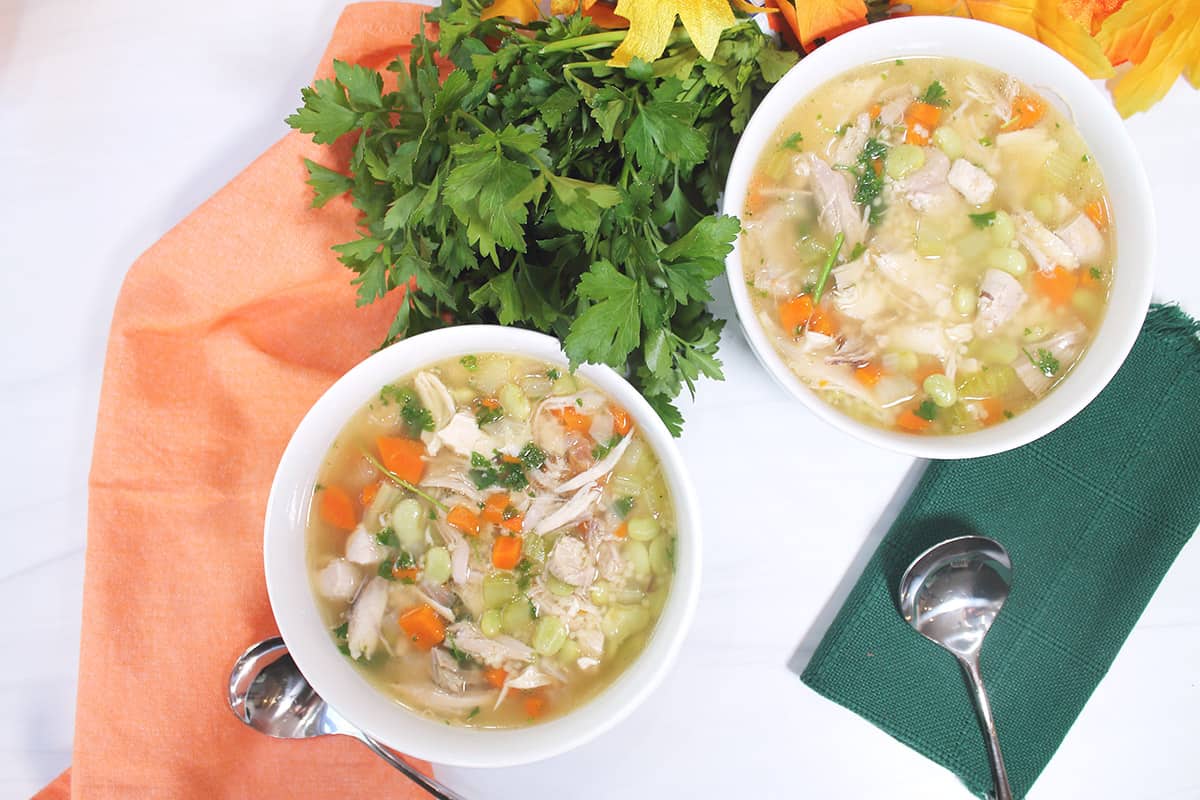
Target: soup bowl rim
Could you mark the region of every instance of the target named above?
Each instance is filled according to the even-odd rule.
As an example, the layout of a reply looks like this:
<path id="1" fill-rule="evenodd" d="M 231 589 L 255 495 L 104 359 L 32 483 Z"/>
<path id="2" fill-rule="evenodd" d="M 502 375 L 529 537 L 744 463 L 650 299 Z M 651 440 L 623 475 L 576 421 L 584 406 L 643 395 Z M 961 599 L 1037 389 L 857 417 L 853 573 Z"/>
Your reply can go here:
<path id="1" fill-rule="evenodd" d="M 971 458 L 998 453 L 1032 442 L 1066 423 L 1094 399 L 1117 373 L 1137 338 L 1152 295 L 1156 226 L 1150 186 L 1134 144 L 1107 95 L 1064 57 L 1033 39 L 1003 27 L 976 20 L 922 15 L 879 22 L 840 35 L 801 60 L 770 90 L 751 117 L 734 153 L 723 194 L 723 213 L 741 218 L 744 200 L 755 166 L 777 129 L 798 103 L 827 83 L 859 67 L 900 58 L 947 57 L 975 63 L 1011 74 L 1064 105 L 1104 175 L 1115 230 L 1116 251 L 1108 309 L 1085 353 L 1059 385 L 1016 417 L 973 433 L 925 436 L 886 430 L 858 420 L 827 403 L 794 374 L 771 343 L 758 320 L 745 280 L 741 254 L 741 235 L 726 259 L 726 273 L 739 322 L 753 352 L 774 379 L 821 420 L 868 443 L 912 456 L 935 459 Z"/>
<path id="2" fill-rule="evenodd" d="M 304 676 L 338 714 L 389 747 L 430 762 L 463 767 L 512 766 L 548 758 L 584 744 L 623 720 L 660 684 L 676 659 L 695 610 L 700 587 L 701 537 L 697 499 L 681 455 L 665 425 L 643 397 L 622 377 L 607 366 L 583 364 L 575 372 L 627 409 L 662 466 L 676 515 L 675 571 L 665 605 L 642 652 L 605 689 L 562 716 L 523 728 L 481 729 L 441 723 L 407 709 L 377 690 L 336 648 L 320 615 L 306 566 L 306 522 L 320 464 L 345 423 L 384 385 L 437 361 L 469 354 L 502 353 L 535 358 L 565 369 L 569 364 L 557 339 L 536 332 L 493 325 L 466 325 L 430 331 L 393 344 L 366 358 L 331 385 L 302 418 L 282 455 L 270 490 L 264 522 L 264 568 L 271 607 L 281 636 Z"/>

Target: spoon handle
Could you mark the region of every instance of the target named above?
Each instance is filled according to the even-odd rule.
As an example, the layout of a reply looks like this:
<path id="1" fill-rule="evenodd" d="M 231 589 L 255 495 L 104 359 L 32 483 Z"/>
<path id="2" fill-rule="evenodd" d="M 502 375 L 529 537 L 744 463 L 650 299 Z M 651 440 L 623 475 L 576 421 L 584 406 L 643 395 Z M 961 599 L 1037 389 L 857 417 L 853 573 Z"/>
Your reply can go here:
<path id="1" fill-rule="evenodd" d="M 358 737 L 366 746 L 396 769 L 401 772 L 431 795 L 439 800 L 467 800 L 463 796 L 458 794 L 434 779 L 427 776 L 384 747 L 365 733 Z"/>
<path id="2" fill-rule="evenodd" d="M 982 679 L 977 655 L 959 658 L 961 665 L 970 685 L 985 736 L 995 787 L 995 800 L 1012 800 L 1012 795 L 988 696 Z"/>

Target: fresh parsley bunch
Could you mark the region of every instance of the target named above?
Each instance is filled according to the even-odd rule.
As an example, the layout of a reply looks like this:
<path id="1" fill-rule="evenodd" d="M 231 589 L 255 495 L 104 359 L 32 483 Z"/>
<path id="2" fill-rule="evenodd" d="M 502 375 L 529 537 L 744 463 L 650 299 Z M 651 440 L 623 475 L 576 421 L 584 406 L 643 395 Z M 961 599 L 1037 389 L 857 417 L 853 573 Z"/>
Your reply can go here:
<path id="1" fill-rule="evenodd" d="M 723 378 L 716 354 L 722 323 L 706 311 L 710 281 L 719 275 L 740 225 L 735 218 L 712 215 L 739 134 L 760 97 L 795 61 L 748 20 L 725 31 L 712 62 L 701 58 L 681 27 L 676 27 L 664 57 L 650 65 L 639 61 L 624 69 L 605 65 L 625 31 L 600 31 L 582 16 L 547 19 L 524 25 L 502 19 L 481 20 L 479 0 L 446 3 L 428 16 L 441 27 L 438 41 L 416 35 L 408 62 L 392 62 L 399 90 L 385 93 L 382 75 L 359 66 L 335 62 L 336 80 L 322 80 L 301 91 L 304 105 L 286 121 L 324 145 L 356 133 L 348 175 L 306 161 L 317 207 L 347 191 L 362 214 L 357 238 L 334 248 L 355 276 L 360 306 L 401 287 L 410 287 L 387 334 L 387 341 L 452 322 L 490 322 L 534 328 L 560 337 L 572 362 L 603 362 L 626 373 L 677 436 L 683 419 L 671 401 L 700 377 Z M 443 79 L 438 60 L 455 67 Z"/>

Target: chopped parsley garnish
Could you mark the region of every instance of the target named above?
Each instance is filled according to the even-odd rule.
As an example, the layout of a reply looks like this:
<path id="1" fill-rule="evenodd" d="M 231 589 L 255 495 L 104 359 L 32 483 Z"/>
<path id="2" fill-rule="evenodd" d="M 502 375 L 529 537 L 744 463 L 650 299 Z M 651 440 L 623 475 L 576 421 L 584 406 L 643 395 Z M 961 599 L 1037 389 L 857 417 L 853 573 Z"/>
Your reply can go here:
<path id="1" fill-rule="evenodd" d="M 991 147 L 993 144 L 993 140 L 989 137 L 981 137 L 978 141 L 981 146 L 987 147 Z"/>
<path id="2" fill-rule="evenodd" d="M 803 136 L 801 132 L 794 132 L 785 139 L 782 144 L 781 147 L 785 149 L 800 150 L 800 146 L 803 141 Z"/>
<path id="3" fill-rule="evenodd" d="M 423 431 L 433 431 L 434 423 L 431 412 L 423 406 L 412 389 L 390 385 L 382 387 L 380 394 L 380 401 L 384 406 L 394 402 L 401 406 L 401 417 L 411 433 L 418 434 Z"/>
<path id="4" fill-rule="evenodd" d="M 927 88 L 925 92 L 918 101 L 931 105 L 940 107 L 949 106 L 949 100 L 946 95 L 946 91 L 944 87 L 940 82 L 935 80 Z"/>
<path id="5" fill-rule="evenodd" d="M 350 656 L 347 640 L 348 634 L 348 622 L 344 622 L 331 630 L 335 640 L 337 648 L 343 655 Z"/>
<path id="6" fill-rule="evenodd" d="M 555 368 L 551 368 L 546 371 L 546 376 L 551 380 L 558 380 L 560 377 L 560 371 Z"/>
<path id="7" fill-rule="evenodd" d="M 895 61 L 895 65 L 898 66 L 903 66 L 904 62 L 902 59 L 896 59 Z"/>
<path id="8" fill-rule="evenodd" d="M 444 645 L 451 655 L 453 656 L 460 666 L 465 667 L 473 665 L 476 663 L 475 659 L 470 655 L 458 648 L 453 638 L 448 636 L 444 641 Z"/>
<path id="9" fill-rule="evenodd" d="M 856 261 L 866 250 L 866 245 L 862 242 L 860 242 L 855 245 L 850 254 L 849 261 Z"/>
<path id="10" fill-rule="evenodd" d="M 996 218 L 997 214 L 995 210 L 976 214 L 969 214 L 968 217 L 975 226 L 979 228 L 983 228 L 991 226 Z"/>
<path id="11" fill-rule="evenodd" d="M 485 425 L 496 421 L 503 416 L 503 409 L 498 402 L 494 400 L 490 402 L 481 402 L 477 405 L 476 412 L 476 418 L 477 424 L 481 427 Z"/>
<path id="12" fill-rule="evenodd" d="M 1013 412 L 1007 409 L 1006 409 L 1002 412 L 1006 419 L 1012 419 L 1014 416 Z"/>
<path id="13" fill-rule="evenodd" d="M 615 501 L 614 506 L 614 511 L 619 517 L 623 519 L 629 515 L 635 502 L 634 496 L 622 496 Z"/>
<path id="14" fill-rule="evenodd" d="M 599 443 L 593 447 L 592 454 L 593 459 L 600 460 L 607 456 L 616 445 L 621 441 L 623 437 L 619 435 L 614 435 L 605 443 Z"/>
<path id="15" fill-rule="evenodd" d="M 532 580 L 532 576 L 531 571 L 533 567 L 533 562 L 528 558 L 522 558 L 514 570 L 518 573 L 517 584 L 518 589 L 523 592 L 527 590 L 531 584 Z"/>
<path id="16" fill-rule="evenodd" d="M 921 403 L 915 413 L 919 417 L 928 421 L 932 421 L 936 418 L 938 409 L 936 404 L 931 400 L 927 399 Z"/>
<path id="17" fill-rule="evenodd" d="M 497 457 L 491 460 L 476 451 L 471 454 L 471 466 L 468 475 L 478 489 L 484 489 L 496 485 L 512 490 L 517 491 L 524 489 L 528 486 L 528 479 L 522 468 L 523 462 L 519 460 L 515 462 L 504 460 L 497 452 Z"/>
<path id="18" fill-rule="evenodd" d="M 522 463 L 528 469 L 534 469 L 539 468 L 545 463 L 546 455 L 542 449 L 532 442 L 529 442 L 520 450 L 519 457 Z"/>
<path id="19" fill-rule="evenodd" d="M 1102 274 L 1099 268 L 1095 267 L 1091 267 L 1089 270 L 1089 274 L 1091 278 L 1095 280 L 1099 280 L 1102 278 Z"/>
<path id="20" fill-rule="evenodd" d="M 1047 377 L 1054 377 L 1058 372 L 1060 368 L 1060 362 L 1050 351 L 1043 348 L 1038 348 L 1036 358 L 1026 349 L 1022 350 L 1032 364 Z"/>
<path id="21" fill-rule="evenodd" d="M 851 125 L 848 123 L 844 123 L 836 129 L 835 134 L 837 136 L 842 136 L 850 129 Z"/>
<path id="22" fill-rule="evenodd" d="M 474 355 L 465 355 L 460 360 L 460 364 L 469 371 L 475 371 L 478 367 L 477 357 Z"/>
<path id="23" fill-rule="evenodd" d="M 885 209 L 881 195 L 884 185 L 882 164 L 888 148 L 878 139 L 871 138 L 866 143 L 857 159 L 855 172 L 857 179 L 854 199 L 856 203 L 869 207 L 869 223 L 874 224 L 879 222 Z"/>
<path id="24" fill-rule="evenodd" d="M 400 551 L 396 558 L 382 561 L 377 570 L 378 575 L 389 580 L 399 580 L 403 583 L 411 584 L 416 581 L 410 576 L 400 578 L 395 574 L 400 571 L 415 569 L 417 565 L 412 555 L 406 551 Z"/>
<path id="25" fill-rule="evenodd" d="M 376 534 L 376 541 L 381 545 L 399 548 L 399 540 L 394 530 L 390 527 L 385 527 Z"/>
<path id="26" fill-rule="evenodd" d="M 1083 163 L 1087 163 L 1090 161 L 1090 157 L 1086 154 L 1084 154 L 1081 158 L 1081 162 Z"/>
<path id="27" fill-rule="evenodd" d="M 467 719 L 471 719 L 478 715 L 481 710 L 479 706 L 474 706 L 467 716 Z"/>

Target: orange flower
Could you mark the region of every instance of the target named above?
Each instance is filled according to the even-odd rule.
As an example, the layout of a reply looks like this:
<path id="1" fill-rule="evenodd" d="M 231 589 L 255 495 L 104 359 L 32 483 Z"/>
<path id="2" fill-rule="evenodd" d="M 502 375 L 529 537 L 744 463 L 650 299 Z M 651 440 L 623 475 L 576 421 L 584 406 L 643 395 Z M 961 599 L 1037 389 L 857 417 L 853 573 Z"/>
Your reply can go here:
<path id="1" fill-rule="evenodd" d="M 1200 88 L 1200 0 L 1130 0 L 1104 21 L 1096 38 L 1113 64 L 1131 63 L 1135 66 L 1118 80 L 1113 88 L 1114 101 L 1119 112 L 1124 116 L 1146 110 L 1163 97 L 1181 74 L 1196 88 Z"/>
<path id="2" fill-rule="evenodd" d="M 1066 13 L 1058 0 L 911 0 L 912 13 L 960 16 L 982 20 L 1007 27 L 1036 39 L 1060 53 L 1092 78 L 1110 77 L 1114 71 L 1100 46 L 1085 27 Z"/>

